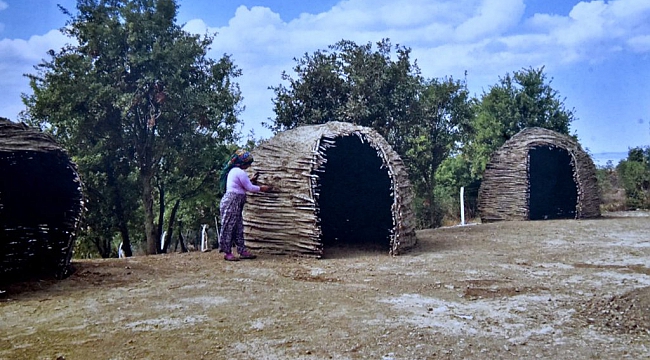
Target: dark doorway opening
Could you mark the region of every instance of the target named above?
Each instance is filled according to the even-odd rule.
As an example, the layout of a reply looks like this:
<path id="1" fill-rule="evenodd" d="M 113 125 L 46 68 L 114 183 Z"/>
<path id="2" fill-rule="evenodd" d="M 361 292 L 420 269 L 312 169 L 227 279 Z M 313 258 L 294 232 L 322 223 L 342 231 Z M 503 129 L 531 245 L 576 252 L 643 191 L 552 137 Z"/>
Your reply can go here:
<path id="1" fill-rule="evenodd" d="M 558 219 L 576 218 L 576 209 L 578 196 L 576 183 L 573 176 L 573 167 L 571 163 L 571 158 L 567 150 L 561 148 L 544 146 L 529 149 L 529 182 L 530 186 L 529 209 L 529 220 Z"/>
<path id="2" fill-rule="evenodd" d="M 327 161 L 319 174 L 320 195 L 318 199 L 324 256 L 328 256 L 329 250 L 339 247 L 388 251 L 390 247 L 390 234 L 393 226 L 391 208 L 393 201 L 391 193 L 391 182 L 388 172 L 376 150 L 357 136 L 338 137 L 333 147 L 326 150 L 325 155 Z"/>

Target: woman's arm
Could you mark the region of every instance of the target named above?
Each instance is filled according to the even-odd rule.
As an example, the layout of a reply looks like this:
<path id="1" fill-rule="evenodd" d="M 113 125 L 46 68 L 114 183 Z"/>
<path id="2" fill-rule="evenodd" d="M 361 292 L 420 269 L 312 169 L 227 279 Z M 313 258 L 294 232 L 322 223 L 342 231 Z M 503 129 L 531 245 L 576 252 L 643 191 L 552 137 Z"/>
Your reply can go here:
<path id="1" fill-rule="evenodd" d="M 243 190 L 250 192 L 258 192 L 261 190 L 260 187 L 253 184 L 252 183 L 247 174 L 244 170 L 238 168 L 234 168 L 230 171 L 234 171 L 235 181 Z"/>
<path id="2" fill-rule="evenodd" d="M 264 185 L 258 186 L 253 184 L 248 176 L 244 170 L 238 169 L 237 173 L 235 174 L 237 183 L 238 182 L 242 189 L 249 192 L 266 192 L 270 191 L 274 188 L 269 185 Z"/>

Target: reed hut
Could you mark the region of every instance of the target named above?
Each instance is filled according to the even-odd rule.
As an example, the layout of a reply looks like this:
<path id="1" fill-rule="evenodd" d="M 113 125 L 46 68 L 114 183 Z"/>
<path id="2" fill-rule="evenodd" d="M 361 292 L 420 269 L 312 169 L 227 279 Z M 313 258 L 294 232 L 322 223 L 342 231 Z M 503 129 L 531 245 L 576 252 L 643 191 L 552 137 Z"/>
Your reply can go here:
<path id="1" fill-rule="evenodd" d="M 73 250 L 75 231 L 80 220 L 83 207 L 83 199 L 81 182 L 75 166 L 64 151 L 55 142 L 53 138 L 24 124 L 15 123 L 0 117 L 0 278 L 7 280 L 26 276 L 43 275 L 60 277 L 66 275 Z"/>
<path id="2" fill-rule="evenodd" d="M 597 182 L 595 165 L 590 157 L 574 138 L 551 130 L 536 127 L 525 129 L 516 134 L 494 153 L 486 168 L 479 191 L 478 207 L 482 223 L 503 220 L 527 220 L 592 218 L 600 216 L 600 197 Z"/>
<path id="3" fill-rule="evenodd" d="M 327 255 L 328 246 L 351 246 L 379 248 L 384 249 L 392 255 L 396 255 L 416 244 L 414 215 L 412 209 L 413 194 L 406 170 L 400 158 L 382 136 L 372 129 L 343 122 L 330 122 L 326 124 L 300 127 L 280 133 L 257 147 L 253 152 L 255 162 L 251 171 L 260 173 L 260 183 L 274 185 L 274 192 L 250 194 L 244 213 L 245 235 L 248 247 L 270 253 L 300 255 L 320 258 Z"/>

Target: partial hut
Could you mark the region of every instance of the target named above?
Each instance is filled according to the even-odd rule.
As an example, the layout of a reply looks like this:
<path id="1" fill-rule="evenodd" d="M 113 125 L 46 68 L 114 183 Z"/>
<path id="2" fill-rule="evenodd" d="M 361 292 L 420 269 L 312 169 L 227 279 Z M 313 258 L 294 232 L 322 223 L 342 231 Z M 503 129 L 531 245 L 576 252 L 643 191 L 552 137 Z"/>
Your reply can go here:
<path id="1" fill-rule="evenodd" d="M 583 151 L 578 142 L 572 137 L 542 128 L 526 128 L 512 137 L 499 149 L 495 152 L 487 166 L 479 192 L 478 206 L 482 223 L 503 220 L 512 220 L 569 219 L 600 217 L 600 197 L 597 183 L 595 166 L 589 155 Z"/>
<path id="2" fill-rule="evenodd" d="M 63 276 L 67 271 L 72 254 L 75 232 L 81 216 L 83 207 L 83 198 L 81 184 L 76 168 L 67 155 L 55 142 L 53 138 L 35 129 L 0 118 L 0 278 L 6 280 L 27 275 L 48 275 Z"/>
<path id="3" fill-rule="evenodd" d="M 253 167 L 260 175 L 260 184 L 276 185 L 276 190 L 270 193 L 249 195 L 244 215 L 245 233 L 248 247 L 272 253 L 284 253 L 318 257 L 327 256 L 327 247 L 339 245 L 347 246 L 356 245 L 380 247 L 394 256 L 416 244 L 415 223 L 412 208 L 412 191 L 406 170 L 400 158 L 381 135 L 369 128 L 341 122 L 331 122 L 321 125 L 305 126 L 286 131 L 278 134 L 255 149 L 253 153 L 255 160 Z"/>

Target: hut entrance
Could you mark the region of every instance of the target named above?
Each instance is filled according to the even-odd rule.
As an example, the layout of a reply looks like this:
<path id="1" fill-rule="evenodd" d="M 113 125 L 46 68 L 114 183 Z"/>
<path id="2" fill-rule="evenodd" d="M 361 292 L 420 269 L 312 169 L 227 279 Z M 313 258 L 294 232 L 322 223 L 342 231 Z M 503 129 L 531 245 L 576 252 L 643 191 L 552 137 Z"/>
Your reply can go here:
<path id="1" fill-rule="evenodd" d="M 320 193 L 318 200 L 323 245 L 325 255 L 331 247 L 356 247 L 364 249 L 390 250 L 390 231 L 393 227 L 391 208 L 393 201 L 391 194 L 391 180 L 386 167 L 374 148 L 356 136 L 336 137 L 334 145 L 326 150 L 325 155 L 327 161 L 319 174 Z"/>
<path id="2" fill-rule="evenodd" d="M 576 183 L 573 174 L 573 166 L 568 151 L 563 148 L 545 146 L 541 147 L 534 147 L 529 150 L 529 183 L 530 187 L 529 208 L 529 220 L 556 219 L 572 219 L 576 217 L 576 209 L 578 196 Z"/>

